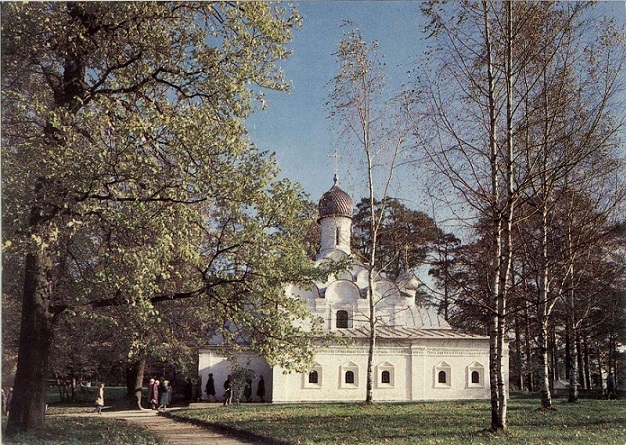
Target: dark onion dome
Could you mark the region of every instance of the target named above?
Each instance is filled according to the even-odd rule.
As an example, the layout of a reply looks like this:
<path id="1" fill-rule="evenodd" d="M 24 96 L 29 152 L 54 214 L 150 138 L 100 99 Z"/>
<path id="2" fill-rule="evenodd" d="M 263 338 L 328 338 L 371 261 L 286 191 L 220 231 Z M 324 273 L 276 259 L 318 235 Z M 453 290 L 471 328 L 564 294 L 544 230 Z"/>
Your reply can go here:
<path id="1" fill-rule="evenodd" d="M 325 193 L 321 198 L 318 205 L 319 215 L 319 220 L 325 217 L 340 216 L 352 218 L 353 208 L 353 203 L 349 195 L 337 186 L 337 178 L 335 175 L 335 182 L 332 188 Z"/>

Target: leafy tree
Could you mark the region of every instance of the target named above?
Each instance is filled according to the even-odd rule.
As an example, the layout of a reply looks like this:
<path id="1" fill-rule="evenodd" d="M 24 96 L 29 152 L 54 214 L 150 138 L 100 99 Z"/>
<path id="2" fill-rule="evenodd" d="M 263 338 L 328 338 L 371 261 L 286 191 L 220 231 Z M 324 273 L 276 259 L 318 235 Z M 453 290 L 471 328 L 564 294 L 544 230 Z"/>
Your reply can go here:
<path id="1" fill-rule="evenodd" d="M 434 250 L 433 257 L 430 262 L 431 267 L 428 273 L 435 278 L 435 285 L 440 291 L 438 294 L 438 312 L 443 316 L 446 321 L 450 321 L 453 317 L 452 312 L 454 311 L 453 307 L 456 301 L 460 300 L 462 289 L 461 283 L 465 280 L 465 274 L 460 262 L 463 247 L 460 240 L 451 233 L 439 235 L 434 245 Z"/>
<path id="2" fill-rule="evenodd" d="M 3 184 L 4 198 L 4 251 L 24 267 L 23 288 L 7 298 L 22 299 L 20 339 L 13 408 L 7 427 L 8 435 L 40 426 L 44 423 L 45 386 L 55 321 L 69 313 L 89 317 L 107 307 L 132 361 L 139 358 L 159 336 L 151 337 L 163 310 L 173 300 L 196 299 L 195 316 L 253 331 L 251 347 L 275 362 L 286 365 L 306 360 L 307 339 L 290 324 L 292 316 L 304 316 L 306 310 L 283 294 L 281 283 L 309 277 L 300 241 L 303 237 L 300 221 L 310 216 L 300 192 L 287 181 L 276 181 L 276 161 L 248 144 L 243 120 L 252 110 L 255 87 L 286 89 L 277 61 L 289 55 L 285 47 L 300 19 L 293 10 L 264 3 L 161 2 L 157 3 L 112 2 L 72 3 L 6 3 L 2 5 Z"/>
<path id="3" fill-rule="evenodd" d="M 422 212 L 410 209 L 396 199 L 387 197 L 378 237 L 378 251 L 376 268 L 385 271 L 392 278 L 396 278 L 403 272 L 409 271 L 424 263 L 434 243 L 443 235 L 433 219 Z M 356 209 L 353 219 L 353 244 L 361 255 L 365 258 L 369 258 L 370 217 L 371 213 L 368 198 L 364 198 L 356 205 Z M 374 201 L 376 218 L 381 214 L 381 201 Z"/>

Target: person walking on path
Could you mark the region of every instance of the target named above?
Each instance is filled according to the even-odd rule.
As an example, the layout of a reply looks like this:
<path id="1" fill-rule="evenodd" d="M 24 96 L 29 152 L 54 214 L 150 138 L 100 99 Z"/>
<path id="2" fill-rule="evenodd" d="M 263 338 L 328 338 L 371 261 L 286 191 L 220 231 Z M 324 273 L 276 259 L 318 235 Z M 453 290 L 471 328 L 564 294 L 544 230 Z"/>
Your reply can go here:
<path id="1" fill-rule="evenodd" d="M 172 386 L 170 385 L 168 380 L 164 380 L 163 385 L 161 389 L 160 396 L 160 401 L 159 410 L 164 411 L 170 403 L 172 391 Z"/>
<path id="2" fill-rule="evenodd" d="M 258 384 L 257 392 L 257 396 L 259 397 L 261 402 L 265 402 L 265 385 L 264 378 L 261 374 Z"/>
<path id="3" fill-rule="evenodd" d="M 232 403 L 233 391 L 233 381 L 231 375 L 228 375 L 227 379 L 224 384 L 225 393 L 225 397 L 224 401 L 223 406 L 229 405 Z"/>
<path id="4" fill-rule="evenodd" d="M 104 406 L 104 382 L 99 385 L 97 397 L 95 401 L 96 407 L 96 412 L 101 415 L 102 413 L 102 409 Z"/>
<path id="5" fill-rule="evenodd" d="M 152 390 L 151 409 L 156 410 L 159 404 L 159 398 L 160 382 L 159 380 L 155 380 L 153 386 L 152 385 Z"/>
<path id="6" fill-rule="evenodd" d="M 214 382 L 213 375 L 212 373 L 209 373 L 208 380 L 206 384 L 205 390 L 207 394 L 208 398 L 209 403 L 213 397 L 217 402 L 217 400 L 215 386 Z"/>
<path id="7" fill-rule="evenodd" d="M 155 379 L 153 378 L 151 378 L 148 383 L 147 386 L 147 395 L 148 405 L 149 403 L 152 407 L 152 403 L 154 392 L 154 385 Z"/>

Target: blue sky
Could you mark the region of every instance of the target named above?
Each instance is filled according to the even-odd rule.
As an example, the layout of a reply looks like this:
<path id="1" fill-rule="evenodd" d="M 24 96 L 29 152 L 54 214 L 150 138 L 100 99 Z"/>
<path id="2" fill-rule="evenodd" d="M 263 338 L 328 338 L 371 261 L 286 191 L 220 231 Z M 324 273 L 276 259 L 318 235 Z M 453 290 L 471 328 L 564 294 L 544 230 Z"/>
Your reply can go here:
<path id="1" fill-rule="evenodd" d="M 387 67 L 388 86 L 392 89 L 410 80 L 410 70 L 419 69 L 418 60 L 424 49 L 425 37 L 422 31 L 426 22 L 420 11 L 420 1 L 307 1 L 295 3 L 303 19 L 302 29 L 295 32 L 291 57 L 282 63 L 286 78 L 293 83 L 290 94 L 266 92 L 268 109 L 256 112 L 248 121 L 251 139 L 260 149 L 275 152 L 284 177 L 300 183 L 315 203 L 332 185 L 334 162 L 329 156 L 337 149 L 342 157 L 339 162 L 340 186 L 356 200 L 366 194 L 362 184 L 364 171 L 350 154 L 351 149 L 342 146 L 336 129 L 329 120 L 327 103 L 330 90 L 326 85 L 337 73 L 337 65 L 333 55 L 342 36 L 350 27 L 340 27 L 344 20 L 350 20 L 361 32 L 366 42 L 377 41 Z M 413 208 L 431 212 L 429 201 L 421 189 L 415 175 L 405 174 L 401 188 L 395 190 L 395 195 L 404 198 L 407 205 Z M 623 26 L 626 22 L 625 1 L 603 2 L 598 9 L 619 19 Z"/>
<path id="2" fill-rule="evenodd" d="M 270 92 L 266 94 L 268 105 L 267 110 L 257 112 L 248 122 L 252 140 L 260 149 L 275 152 L 284 176 L 300 183 L 314 202 L 333 185 L 334 161 L 329 157 L 337 148 L 342 158 L 339 162 L 339 174 L 342 187 L 356 199 L 360 192 L 355 175 L 348 174 L 349 167 L 355 165 L 348 158 L 345 148 L 341 146 L 337 132 L 327 118 L 328 114 L 327 102 L 330 90 L 325 86 L 337 73 L 337 66 L 333 55 L 341 38 L 352 27 L 340 27 L 345 19 L 351 20 L 361 31 L 365 40 L 378 42 L 388 68 L 389 86 L 398 85 L 409 80 L 408 70 L 414 69 L 416 59 L 421 50 L 423 37 L 421 31 L 424 22 L 419 10 L 420 2 L 392 1 L 386 2 L 358 1 L 324 2 L 313 1 L 296 3 L 303 20 L 302 29 L 296 32 L 292 45 L 293 55 L 281 65 L 286 77 L 293 83 L 290 94 Z"/>

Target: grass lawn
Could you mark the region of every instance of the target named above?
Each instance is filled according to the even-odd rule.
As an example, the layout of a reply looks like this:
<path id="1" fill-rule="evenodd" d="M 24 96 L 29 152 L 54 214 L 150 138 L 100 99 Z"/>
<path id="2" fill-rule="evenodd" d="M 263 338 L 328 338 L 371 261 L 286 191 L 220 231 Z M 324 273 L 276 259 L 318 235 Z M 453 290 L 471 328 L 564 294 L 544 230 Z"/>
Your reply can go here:
<path id="1" fill-rule="evenodd" d="M 57 388 L 49 388 L 47 398 L 49 404 L 44 429 L 37 431 L 31 431 L 9 438 L 4 435 L 7 418 L 2 416 L 2 443 L 24 445 L 161 445 L 162 443 L 146 430 L 140 427 L 120 420 L 97 417 L 58 417 L 53 414 L 66 414 L 90 412 L 94 410 L 97 387 L 77 389 L 76 399 L 72 401 L 60 402 Z M 121 387 L 105 387 L 105 402 L 109 409 L 127 408 L 126 389 Z"/>
<path id="2" fill-rule="evenodd" d="M 484 431 L 489 425 L 489 401 L 435 402 L 396 404 L 375 404 L 371 406 L 356 404 L 322 404 L 288 405 L 243 404 L 226 408 L 186 409 L 170 413 L 173 417 L 217 426 L 223 428 L 254 433 L 262 437 L 278 439 L 279 443 L 292 444 L 440 444 L 452 445 L 505 444 L 534 445 L 587 444 L 626 445 L 626 401 L 584 400 L 574 405 L 557 399 L 555 411 L 545 412 L 537 409 L 539 403 L 538 399 L 510 399 L 509 404 L 509 431 L 495 435 Z"/>
<path id="3" fill-rule="evenodd" d="M 2 434 L 2 444 L 35 445 L 144 445 L 162 445 L 159 441 L 145 429 L 120 420 L 91 417 L 47 417 L 44 430 L 31 431 L 8 438 Z M 3 432 L 6 425 L 6 417 L 2 421 Z"/>

